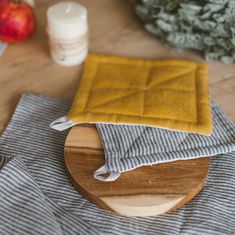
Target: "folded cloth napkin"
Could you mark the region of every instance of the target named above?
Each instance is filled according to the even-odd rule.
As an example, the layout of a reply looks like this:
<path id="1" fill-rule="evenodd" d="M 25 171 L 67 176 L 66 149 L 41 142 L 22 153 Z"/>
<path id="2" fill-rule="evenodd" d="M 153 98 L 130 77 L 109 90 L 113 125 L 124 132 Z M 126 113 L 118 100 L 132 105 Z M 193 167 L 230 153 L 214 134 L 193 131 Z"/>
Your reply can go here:
<path id="1" fill-rule="evenodd" d="M 71 103 L 54 98 L 31 95 L 23 95 L 11 121 L 6 130 L 0 138 L 0 155 L 10 160 L 0 171 L 0 235 L 15 235 L 27 234 L 31 235 L 52 234 L 74 235 L 81 234 L 93 234 L 94 228 L 97 233 L 117 235 L 123 234 L 134 235 L 171 235 L 183 234 L 192 235 L 196 234 L 217 235 L 230 235 L 235 234 L 235 151 L 212 159 L 210 171 L 207 182 L 200 194 L 184 207 L 164 215 L 144 218 L 140 217 L 125 217 L 102 210 L 87 201 L 72 187 L 65 170 L 63 156 L 64 144 L 67 132 L 58 132 L 47 127 L 51 121 L 67 112 Z"/>
<path id="2" fill-rule="evenodd" d="M 54 121 L 50 126 L 59 131 L 80 123 L 98 123 L 142 125 L 159 127 L 174 130 L 210 135 L 212 131 L 212 124 L 210 102 L 208 88 L 208 76 L 207 65 L 195 61 L 177 60 L 151 60 L 131 59 L 123 57 L 96 55 L 90 55 L 86 61 L 85 68 L 80 85 L 68 115 Z"/>
<path id="3" fill-rule="evenodd" d="M 96 125 L 103 143 L 106 163 L 94 173 L 95 178 L 105 181 L 111 181 L 115 180 L 119 177 L 121 172 L 129 171 L 140 166 L 179 160 L 183 160 L 209 156 L 235 151 L 235 127 L 217 105 L 212 102 L 212 111 L 214 127 L 213 133 L 209 136 L 172 131 L 156 128 L 141 126 L 120 125 L 102 124 L 98 124 Z M 103 177 L 102 175 L 110 172 L 110 176 Z"/>

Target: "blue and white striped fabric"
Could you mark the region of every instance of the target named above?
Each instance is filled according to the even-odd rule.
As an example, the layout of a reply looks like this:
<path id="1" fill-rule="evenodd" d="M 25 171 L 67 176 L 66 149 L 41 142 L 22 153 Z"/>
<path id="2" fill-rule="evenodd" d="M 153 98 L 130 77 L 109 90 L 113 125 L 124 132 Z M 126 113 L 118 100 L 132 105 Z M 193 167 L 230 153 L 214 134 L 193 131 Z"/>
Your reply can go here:
<path id="1" fill-rule="evenodd" d="M 21 100 L 10 124 L 0 139 L 0 156 L 4 156 L 9 161 L 0 171 L 0 234 L 4 235 L 33 234 L 31 235 L 52 234 L 76 235 L 81 234 L 95 234 L 134 235 L 167 235 L 178 234 L 193 235 L 197 234 L 204 235 L 230 235 L 235 234 L 235 152 L 223 155 L 217 158 L 213 158 L 208 179 L 204 188 L 198 196 L 188 204 L 182 208 L 165 215 L 144 218 L 140 217 L 123 217 L 100 209 L 83 198 L 72 186 L 67 177 L 63 160 L 63 146 L 67 133 L 54 131 L 48 127 L 51 121 L 67 112 L 71 103 L 52 98 L 30 95 L 24 95 Z"/>
<path id="2" fill-rule="evenodd" d="M 92 226 L 86 221 L 78 217 L 78 218 L 69 213 L 45 195 L 42 192 L 38 185 L 30 174 L 28 170 L 23 163 L 20 157 L 14 157 L 0 172 L 0 201 L 1 207 L 0 211 L 2 227 L 1 228 L 0 233 L 5 234 L 15 234 L 19 235 L 32 234 L 43 234 L 48 235 L 52 234 L 63 235 L 65 230 L 69 234 L 100 234 L 98 228 Z"/>
<path id="3" fill-rule="evenodd" d="M 106 161 L 105 168 L 109 173 L 120 172 L 131 170 L 140 166 L 179 160 L 191 159 L 200 157 L 217 155 L 235 151 L 235 127 L 218 106 L 212 103 L 212 111 L 214 128 L 211 136 L 207 136 L 182 132 L 172 131 L 156 128 L 143 126 L 127 125 L 98 124 L 96 125 L 103 143 Z"/>

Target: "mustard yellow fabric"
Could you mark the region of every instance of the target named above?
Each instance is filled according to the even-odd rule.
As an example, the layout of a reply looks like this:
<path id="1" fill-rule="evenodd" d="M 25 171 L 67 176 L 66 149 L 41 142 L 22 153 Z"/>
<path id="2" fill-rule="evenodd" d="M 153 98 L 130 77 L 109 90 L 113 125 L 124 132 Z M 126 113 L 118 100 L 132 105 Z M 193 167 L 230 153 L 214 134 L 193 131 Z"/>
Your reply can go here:
<path id="1" fill-rule="evenodd" d="M 90 55 L 86 61 L 85 68 L 79 89 L 76 95 L 71 109 L 68 115 L 69 119 L 77 123 L 102 123 L 125 124 L 134 124 L 154 126 L 164 128 L 181 131 L 210 135 L 212 131 L 212 123 L 210 101 L 208 91 L 208 71 L 206 65 L 197 62 L 178 60 L 147 60 L 131 59 L 113 56 L 94 55 Z"/>

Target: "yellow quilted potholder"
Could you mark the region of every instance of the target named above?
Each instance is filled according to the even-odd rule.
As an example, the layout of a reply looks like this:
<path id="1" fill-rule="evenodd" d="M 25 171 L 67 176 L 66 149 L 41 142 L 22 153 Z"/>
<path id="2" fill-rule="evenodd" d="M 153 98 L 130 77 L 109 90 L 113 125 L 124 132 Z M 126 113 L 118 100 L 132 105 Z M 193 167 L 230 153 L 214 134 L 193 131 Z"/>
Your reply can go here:
<path id="1" fill-rule="evenodd" d="M 70 111 L 67 117 L 74 123 L 103 123 L 144 125 L 164 128 L 174 130 L 201 134 L 210 135 L 212 131 L 212 120 L 211 115 L 210 100 L 208 92 L 208 74 L 207 65 L 197 62 L 178 60 L 147 60 L 131 59 L 113 56 L 90 55 L 86 61 L 85 68 L 79 89 L 75 97 Z"/>

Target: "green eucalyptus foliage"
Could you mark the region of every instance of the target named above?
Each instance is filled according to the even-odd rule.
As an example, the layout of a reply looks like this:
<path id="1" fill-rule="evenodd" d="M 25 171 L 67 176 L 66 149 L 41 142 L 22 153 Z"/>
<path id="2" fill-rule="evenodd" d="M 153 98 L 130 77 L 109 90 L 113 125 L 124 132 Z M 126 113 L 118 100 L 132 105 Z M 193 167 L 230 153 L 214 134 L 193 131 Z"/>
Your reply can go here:
<path id="1" fill-rule="evenodd" d="M 197 50 L 204 54 L 206 60 L 221 60 L 222 62 L 230 64 L 235 62 L 235 0 L 166 0 L 135 0 L 135 10 L 140 19 L 145 22 L 145 29 L 173 47 Z"/>

